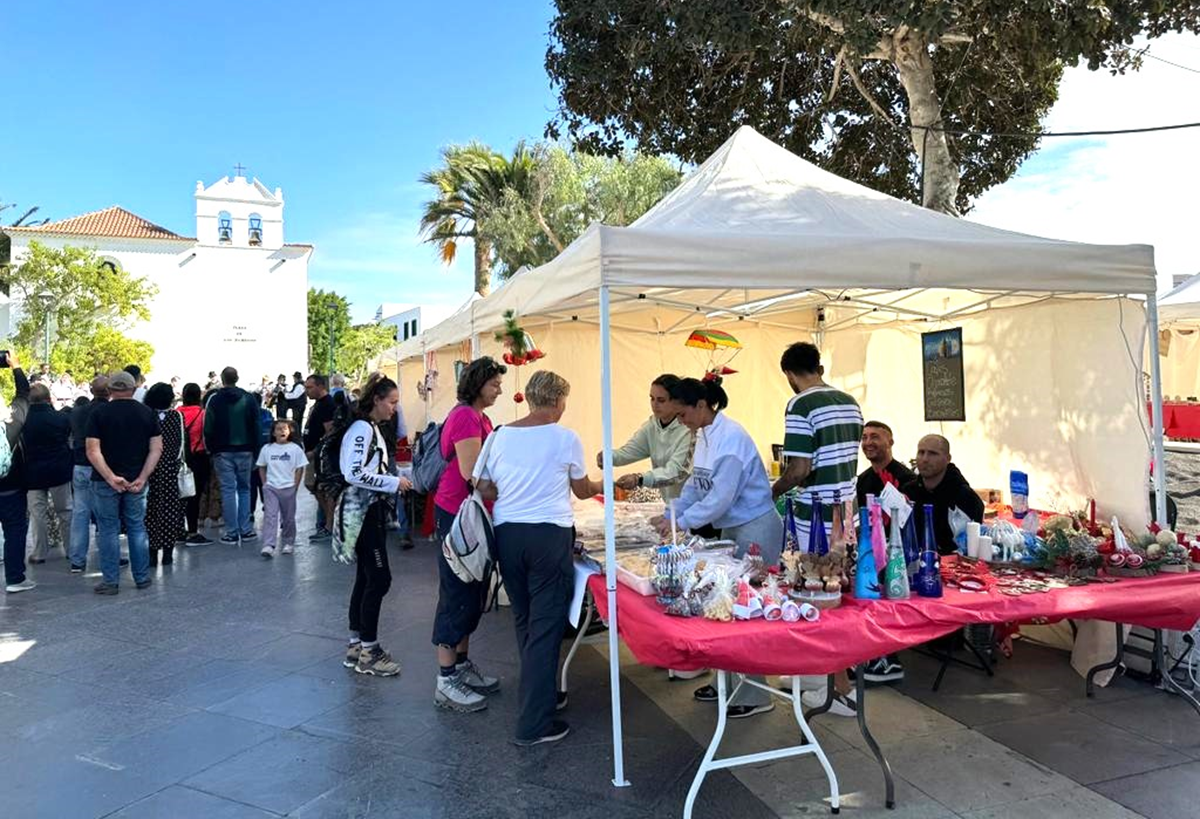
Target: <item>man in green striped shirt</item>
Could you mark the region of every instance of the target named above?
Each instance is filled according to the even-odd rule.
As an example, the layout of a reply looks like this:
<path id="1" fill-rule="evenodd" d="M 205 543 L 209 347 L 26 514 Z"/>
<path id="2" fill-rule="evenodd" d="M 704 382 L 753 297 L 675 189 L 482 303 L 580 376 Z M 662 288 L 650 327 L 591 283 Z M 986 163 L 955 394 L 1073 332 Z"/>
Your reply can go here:
<path id="1" fill-rule="evenodd" d="M 819 498 L 823 505 L 823 515 L 827 536 L 831 527 L 834 502 L 855 498 L 858 450 L 862 435 L 863 417 L 860 408 L 853 397 L 824 383 L 819 350 L 809 342 L 799 342 L 787 348 L 781 359 L 781 368 L 796 395 L 786 408 L 783 454 L 788 459 L 783 474 L 772 487 L 776 498 L 797 486 L 800 496 L 795 507 L 798 543 L 801 549 L 806 548 L 809 536 L 813 498 Z"/>
<path id="2" fill-rule="evenodd" d="M 785 416 L 784 456 L 788 459 L 782 475 L 773 486 L 773 496 L 777 498 L 797 486 L 802 497 L 796 509 L 798 543 L 802 550 L 807 548 L 812 510 L 810 499 L 817 494 L 824 505 L 824 524 L 827 535 L 832 524 L 833 501 L 853 499 L 856 487 L 857 460 L 863 425 L 861 410 L 852 396 L 831 387 L 824 382 L 819 350 L 811 343 L 797 342 L 786 349 L 781 360 L 781 368 L 796 395 L 788 404 Z M 854 717 L 858 705 L 845 671 L 835 674 L 829 713 L 835 716 Z M 823 684 L 820 690 L 805 692 L 802 697 L 803 707 L 810 709 L 823 705 L 829 695 Z"/>

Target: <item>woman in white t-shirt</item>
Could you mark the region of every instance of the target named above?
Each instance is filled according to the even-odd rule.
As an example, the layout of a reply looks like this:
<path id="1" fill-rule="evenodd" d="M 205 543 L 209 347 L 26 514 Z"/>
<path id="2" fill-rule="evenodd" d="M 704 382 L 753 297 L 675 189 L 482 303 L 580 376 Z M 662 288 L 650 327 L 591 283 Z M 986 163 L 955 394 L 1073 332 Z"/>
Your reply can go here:
<path id="1" fill-rule="evenodd" d="M 549 371 L 538 371 L 530 378 L 525 393 L 531 410 L 527 416 L 492 433 L 485 461 L 477 470 L 481 493 L 496 500 L 493 512 L 500 571 L 511 602 L 521 666 L 519 692 L 520 708 L 515 743 L 522 747 L 561 740 L 569 731 L 565 722 L 554 719 L 558 703 L 556 680 L 560 647 L 573 588 L 573 562 L 574 522 L 570 493 L 583 500 L 603 491 L 600 483 L 588 479 L 579 435 L 559 425 L 570 389 L 568 381 Z"/>

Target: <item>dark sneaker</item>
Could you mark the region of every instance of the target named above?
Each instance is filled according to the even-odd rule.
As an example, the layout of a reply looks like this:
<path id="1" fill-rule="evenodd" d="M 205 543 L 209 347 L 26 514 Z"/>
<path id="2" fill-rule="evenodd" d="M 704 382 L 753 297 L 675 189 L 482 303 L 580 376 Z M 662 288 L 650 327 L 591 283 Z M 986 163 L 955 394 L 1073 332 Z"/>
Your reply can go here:
<path id="1" fill-rule="evenodd" d="M 236 535 L 225 535 L 220 538 L 220 542 L 224 544 L 228 544 L 233 545 L 239 544 L 241 539 Z"/>
<path id="2" fill-rule="evenodd" d="M 360 653 L 355 669 L 356 673 L 385 677 L 398 676 L 401 672 L 400 666 L 391 657 L 389 653 L 382 649 L 378 644 L 369 649 L 363 648 Z"/>
<path id="3" fill-rule="evenodd" d="M 551 743 L 559 741 L 566 737 L 570 730 L 567 723 L 559 720 L 554 720 L 545 734 L 539 737 L 531 739 L 525 739 L 517 738 L 513 740 L 513 744 L 522 747 L 531 747 L 540 744 Z"/>
<path id="4" fill-rule="evenodd" d="M 879 658 L 866 665 L 863 674 L 864 681 L 871 683 L 882 683 L 903 680 L 904 672 L 902 665 L 886 658 Z"/>
<path id="5" fill-rule="evenodd" d="M 119 589 L 118 585 L 101 582 L 94 587 L 94 592 L 99 595 L 115 595 L 119 593 Z"/>
<path id="6" fill-rule="evenodd" d="M 361 643 L 353 643 L 348 645 L 346 655 L 342 665 L 347 668 L 356 668 L 361 651 Z"/>
<path id="7" fill-rule="evenodd" d="M 718 693 L 716 688 L 711 685 L 707 685 L 695 690 L 693 696 L 697 701 L 706 702 L 716 702 L 718 698 Z"/>
<path id="8" fill-rule="evenodd" d="M 119 567 L 127 567 L 129 564 L 129 558 L 119 558 Z"/>
<path id="9" fill-rule="evenodd" d="M 135 587 L 140 590 L 148 588 L 152 585 L 152 581 L 148 578 L 146 580 L 140 581 L 135 581 Z"/>
<path id="10" fill-rule="evenodd" d="M 332 539 L 332 531 L 323 528 L 319 528 L 312 533 L 309 537 L 309 541 Z"/>
<path id="11" fill-rule="evenodd" d="M 187 545 L 199 545 L 210 544 L 214 541 L 199 533 L 195 533 L 187 536 L 186 541 Z"/>
<path id="12" fill-rule="evenodd" d="M 253 530 L 242 534 L 241 539 L 245 541 L 251 541 L 257 539 L 257 533 Z"/>
<path id="13" fill-rule="evenodd" d="M 46 563 L 46 559 L 42 558 L 33 558 L 29 558 L 29 563 L 35 565 L 40 565 Z"/>
<path id="14" fill-rule="evenodd" d="M 738 719 L 750 717 L 758 714 L 767 713 L 774 710 L 775 706 L 773 702 L 769 702 L 759 705 L 736 705 L 727 707 L 727 716 L 731 719 Z"/>
<path id="15" fill-rule="evenodd" d="M 70 567 L 70 573 L 75 574 L 79 574 L 84 572 L 86 568 L 85 566 L 72 564 Z"/>

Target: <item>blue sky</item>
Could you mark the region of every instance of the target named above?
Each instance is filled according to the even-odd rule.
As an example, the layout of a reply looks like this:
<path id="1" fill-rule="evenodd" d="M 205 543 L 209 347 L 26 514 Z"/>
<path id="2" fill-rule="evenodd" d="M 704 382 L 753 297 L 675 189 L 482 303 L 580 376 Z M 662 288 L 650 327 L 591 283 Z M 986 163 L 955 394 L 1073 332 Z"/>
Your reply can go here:
<path id="1" fill-rule="evenodd" d="M 543 64 L 552 9 L 549 1 L 337 4 L 309 1 L 222 6 L 133 1 L 117 4 L 62 0 L 53 4 L 5 3 L 0 56 L 6 80 L 0 143 L 0 201 L 42 206 L 41 215 L 57 219 L 117 204 L 185 235 L 194 233 L 193 192 L 197 179 L 209 184 L 241 162 L 268 186 L 284 188 L 287 240 L 316 244 L 310 282 L 349 296 L 356 319 L 368 319 L 381 301 L 457 305 L 471 293 L 469 250 L 448 270 L 417 237 L 418 209 L 426 194 L 415 181 L 448 143 L 479 139 L 507 151 L 518 139 L 539 139 L 555 105 Z M 1194 234 L 1194 194 L 1200 187 L 1200 165 L 1178 159 L 1195 154 L 1195 131 L 1148 136 L 1047 141 L 1011 181 L 984 194 L 969 218 L 1004 228 L 1079 241 L 1153 243 L 1164 290 L 1172 277 L 1200 272 Z M 1141 72 L 1117 78 L 1079 68 L 1068 70 L 1047 128 L 1072 130 L 1200 120 L 1200 76 L 1150 60 Z M 1182 64 L 1200 66 L 1200 36 L 1164 36 L 1151 52 Z"/>
<path id="2" fill-rule="evenodd" d="M 57 219 L 118 204 L 183 235 L 194 235 L 194 187 L 197 179 L 209 184 L 240 162 L 270 187 L 284 190 L 286 240 L 316 244 L 310 283 L 349 295 L 356 319 L 370 318 L 379 302 L 461 303 L 471 292 L 470 258 L 448 270 L 417 237 L 417 216 L 424 194 L 416 180 L 420 172 L 437 164 L 440 146 L 477 138 L 506 151 L 519 139 L 539 139 L 555 103 L 543 65 L 551 6 L 545 1 L 339 4 L 326 2 L 230 4 L 153 3 L 137 0 L 116 4 L 55 2 L 52 14 L 40 3 L 5 4 L 3 32 L 5 126 L 0 129 L 0 201 L 41 206 L 41 215 Z"/>

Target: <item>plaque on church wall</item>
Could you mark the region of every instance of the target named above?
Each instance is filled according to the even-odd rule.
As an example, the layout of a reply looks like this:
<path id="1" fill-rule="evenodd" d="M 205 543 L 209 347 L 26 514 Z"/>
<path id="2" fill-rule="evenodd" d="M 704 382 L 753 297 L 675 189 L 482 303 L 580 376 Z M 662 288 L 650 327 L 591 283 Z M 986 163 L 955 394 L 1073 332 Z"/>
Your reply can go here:
<path id="1" fill-rule="evenodd" d="M 963 361 L 962 328 L 922 333 L 923 387 L 925 421 L 965 421 L 965 385 Z"/>

